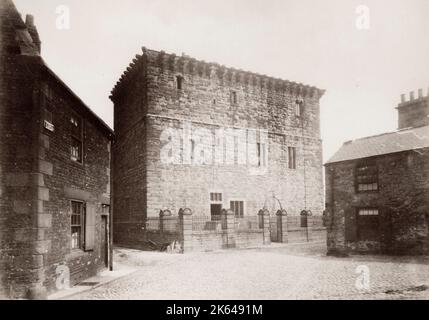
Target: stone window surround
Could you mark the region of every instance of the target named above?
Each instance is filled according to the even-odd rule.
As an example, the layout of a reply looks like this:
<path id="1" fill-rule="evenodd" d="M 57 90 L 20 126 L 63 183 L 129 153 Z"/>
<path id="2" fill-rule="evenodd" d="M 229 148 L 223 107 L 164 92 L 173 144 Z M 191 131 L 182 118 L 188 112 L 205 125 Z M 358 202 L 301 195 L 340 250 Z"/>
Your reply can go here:
<path id="1" fill-rule="evenodd" d="M 247 215 L 247 206 L 246 199 L 242 198 L 238 198 L 232 197 L 230 198 L 228 198 L 228 207 L 232 206 L 231 205 L 231 202 L 242 202 L 243 204 L 243 217 L 246 217 Z M 231 207 L 230 209 L 232 209 Z"/>
<path id="2" fill-rule="evenodd" d="M 82 212 L 80 215 L 80 239 L 79 248 L 73 248 L 72 241 L 71 237 L 70 240 L 70 244 L 71 252 L 84 252 L 84 248 L 85 220 L 85 212 L 86 202 L 82 200 L 74 199 L 69 199 L 69 203 L 70 207 L 69 206 L 70 212 L 70 231 L 72 230 L 73 224 L 72 226 L 73 207 L 73 203 L 78 203 L 83 206 L 82 207 Z"/>

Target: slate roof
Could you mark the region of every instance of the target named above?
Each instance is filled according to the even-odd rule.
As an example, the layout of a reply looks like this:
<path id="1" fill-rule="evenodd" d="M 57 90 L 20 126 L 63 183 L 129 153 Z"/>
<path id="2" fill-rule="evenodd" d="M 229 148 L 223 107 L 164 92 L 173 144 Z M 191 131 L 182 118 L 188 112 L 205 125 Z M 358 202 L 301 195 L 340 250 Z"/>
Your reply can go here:
<path id="1" fill-rule="evenodd" d="M 365 158 L 400 152 L 412 150 L 416 150 L 429 147 L 429 126 L 424 126 L 422 127 L 406 129 L 398 131 L 364 138 L 346 142 L 326 164 L 334 163 Z"/>

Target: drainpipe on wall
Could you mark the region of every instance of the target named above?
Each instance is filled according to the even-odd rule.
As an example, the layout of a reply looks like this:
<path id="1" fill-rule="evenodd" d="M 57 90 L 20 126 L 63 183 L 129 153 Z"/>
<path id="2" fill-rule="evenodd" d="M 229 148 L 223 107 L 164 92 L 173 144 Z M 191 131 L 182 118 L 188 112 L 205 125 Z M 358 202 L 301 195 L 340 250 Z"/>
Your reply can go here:
<path id="1" fill-rule="evenodd" d="M 113 157 L 114 153 L 113 151 L 114 145 L 114 138 L 113 136 L 110 145 L 110 182 L 111 186 L 110 193 L 110 202 L 109 223 L 109 271 L 113 271 L 113 224 L 114 204 L 114 200 L 113 202 L 114 196 L 114 161 Z"/>
<path id="2" fill-rule="evenodd" d="M 330 182 L 331 193 L 330 206 L 330 221 L 328 227 L 329 228 L 328 233 L 334 232 L 333 233 L 334 239 L 336 239 L 337 235 L 337 233 L 336 235 L 337 230 L 333 230 L 335 226 L 335 218 L 334 209 L 335 205 L 334 201 L 334 183 L 335 169 L 334 167 L 330 167 L 329 169 L 331 181 Z"/>

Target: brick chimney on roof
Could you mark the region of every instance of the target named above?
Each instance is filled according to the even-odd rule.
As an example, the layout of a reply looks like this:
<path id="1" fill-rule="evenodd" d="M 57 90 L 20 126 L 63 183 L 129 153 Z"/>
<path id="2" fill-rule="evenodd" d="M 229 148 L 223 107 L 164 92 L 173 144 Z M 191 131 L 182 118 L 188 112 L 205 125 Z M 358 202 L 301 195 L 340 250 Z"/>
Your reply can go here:
<path id="1" fill-rule="evenodd" d="M 419 127 L 429 125 L 429 87 L 426 95 L 424 95 L 423 89 L 418 89 L 418 95 L 416 98 L 415 92 L 410 92 L 410 97 L 408 101 L 405 94 L 401 95 L 401 102 L 397 108 L 398 110 L 398 129 L 402 129 Z"/>
<path id="2" fill-rule="evenodd" d="M 34 23 L 34 16 L 30 15 L 26 15 L 26 18 L 25 23 L 28 30 L 30 34 L 34 44 L 36 45 L 39 55 L 41 52 L 41 43 L 40 38 L 38 33 L 37 28 Z"/>

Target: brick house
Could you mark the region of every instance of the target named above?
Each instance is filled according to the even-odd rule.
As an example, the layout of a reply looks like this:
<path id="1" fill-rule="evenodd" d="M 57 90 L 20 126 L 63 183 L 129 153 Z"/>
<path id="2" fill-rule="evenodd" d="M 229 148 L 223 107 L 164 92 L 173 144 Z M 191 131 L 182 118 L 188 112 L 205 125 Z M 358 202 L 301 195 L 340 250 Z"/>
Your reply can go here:
<path id="1" fill-rule="evenodd" d="M 423 91 L 419 90 L 418 98 L 412 92 L 409 102 L 402 95 L 402 101 L 397 108 L 399 115 L 399 131 L 346 142 L 334 156 L 326 163 L 326 196 L 328 220 L 328 248 L 330 253 L 363 252 L 398 254 L 429 254 L 429 96 L 423 96 Z"/>
<path id="2" fill-rule="evenodd" d="M 135 242 L 148 219 L 158 217 L 164 210 L 175 215 L 182 208 L 190 208 L 194 215 L 218 219 L 222 210 L 231 209 L 237 218 L 256 216 L 261 209 L 266 208 L 274 215 L 278 209 L 285 209 L 289 216 L 299 216 L 303 210 L 311 211 L 315 216 L 321 216 L 324 209 L 322 172 L 322 143 L 320 133 L 320 100 L 325 92 L 318 88 L 196 60 L 185 55 L 178 56 L 143 48 L 143 55 L 137 55 L 113 89 L 110 97 L 114 104 L 115 131 L 114 162 L 114 204 L 116 213 L 114 220 L 115 242 L 123 244 L 130 244 Z"/>
<path id="3" fill-rule="evenodd" d="M 45 298 L 46 294 L 61 288 L 70 280 L 71 285 L 81 281 L 107 266 L 108 260 L 108 236 L 110 193 L 110 144 L 113 134 L 110 128 L 97 117 L 55 74 L 44 62 L 40 56 L 41 43 L 32 16 L 27 16 L 25 23 L 11 0 L 1 0 L 0 5 L 0 130 L 2 137 L 0 142 L 0 298 Z"/>

